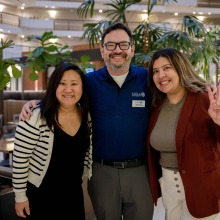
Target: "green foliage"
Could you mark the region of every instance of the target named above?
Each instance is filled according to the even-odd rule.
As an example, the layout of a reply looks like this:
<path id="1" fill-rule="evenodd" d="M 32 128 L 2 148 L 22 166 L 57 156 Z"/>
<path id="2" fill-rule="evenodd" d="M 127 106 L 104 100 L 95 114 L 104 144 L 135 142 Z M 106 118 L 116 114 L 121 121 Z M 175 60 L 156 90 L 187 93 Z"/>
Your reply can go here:
<path id="1" fill-rule="evenodd" d="M 13 77 L 17 78 L 21 77 L 21 70 L 17 67 L 19 64 L 17 60 L 17 58 L 3 59 L 3 50 L 8 48 L 12 48 L 14 45 L 13 41 L 11 40 L 6 39 L 5 42 L 1 37 L 0 52 L 0 89 L 4 89 L 10 81 L 10 77 L 11 78 L 9 73 L 8 68 L 11 67 L 11 69 Z"/>
<path id="2" fill-rule="evenodd" d="M 173 47 L 177 49 L 182 51 L 187 54 L 192 64 L 197 68 L 198 72 L 203 73 L 204 77 L 209 80 L 210 79 L 209 70 L 209 64 L 213 63 L 217 63 L 219 58 L 219 51 L 216 46 L 216 42 L 215 38 L 217 33 L 213 30 L 215 34 L 213 35 L 207 31 L 204 25 L 196 17 L 192 16 L 184 16 L 182 23 L 181 29 L 177 31 L 173 30 L 164 34 L 160 39 L 158 39 L 156 43 L 161 47 Z"/>
<path id="3" fill-rule="evenodd" d="M 110 19 L 119 22 L 121 22 L 127 25 L 128 24 L 127 21 L 125 14 L 127 8 L 132 5 L 136 3 L 138 3 L 142 1 L 140 0 L 130 0 L 126 1 L 122 0 L 113 0 L 112 3 L 107 3 L 103 5 L 109 6 L 113 9 L 109 9 L 106 11 L 104 12 L 108 15 L 106 16 L 112 18 Z"/>
<path id="4" fill-rule="evenodd" d="M 95 2 L 94 0 L 86 0 L 86 1 L 82 3 L 80 8 L 77 9 L 77 14 L 78 12 L 79 17 L 86 18 L 87 18 L 88 12 L 90 9 L 90 17 L 93 17 L 94 12 L 94 8 Z"/>
<path id="5" fill-rule="evenodd" d="M 10 81 L 10 76 L 7 69 L 8 69 L 9 65 L 2 60 L 0 62 L 0 89 L 3 89 Z"/>
<path id="6" fill-rule="evenodd" d="M 154 51 L 160 48 L 167 47 L 173 47 L 187 54 L 193 65 L 197 68 L 199 72 L 203 74 L 206 79 L 210 79 L 209 72 L 210 64 L 220 63 L 220 32 L 219 27 L 214 28 L 208 32 L 203 23 L 195 17 L 187 15 L 183 17 L 182 23 L 175 28 L 166 28 L 164 25 L 152 24 L 147 20 L 142 21 L 133 31 L 135 50 L 135 55 L 132 61 L 137 65 L 143 66 L 147 66 L 150 59 Z M 114 0 L 109 3 L 105 3 L 104 5 L 108 6 L 108 10 L 105 12 L 110 21 L 106 20 L 99 21 L 98 23 L 88 23 L 84 24 L 85 30 L 82 39 L 88 39 L 90 47 L 94 47 L 95 44 L 99 43 L 103 32 L 109 25 L 117 21 L 119 21 L 127 25 L 126 10 L 134 4 L 140 3 L 140 0 Z M 90 1 L 85 0 L 78 10 L 80 16 L 84 15 L 85 19 L 90 9 L 90 16 L 93 15 L 95 1 L 92 1 L 92 8 Z M 170 3 L 178 2 L 178 0 L 147 0 L 147 13 L 149 18 L 153 9 L 157 2 Z M 87 12 L 83 14 L 83 12 L 87 7 Z"/>
<path id="7" fill-rule="evenodd" d="M 48 68 L 48 67 L 55 66 L 59 64 L 64 61 L 73 61 L 70 48 L 66 45 L 62 46 L 62 45 L 56 42 L 55 43 L 51 41 L 51 40 L 60 38 L 50 32 L 44 32 L 42 36 L 29 36 L 26 41 L 31 41 L 39 44 L 40 45 L 31 52 L 27 54 L 26 67 L 30 68 L 32 71 L 30 74 L 30 79 L 33 80 L 37 80 L 38 78 L 38 72 L 46 72 Z"/>
<path id="8" fill-rule="evenodd" d="M 80 65 L 79 65 L 83 72 L 86 73 L 86 68 L 94 68 L 95 70 L 95 65 L 90 63 L 89 60 L 90 62 L 90 56 L 86 55 L 82 55 L 80 58 Z"/>
<path id="9" fill-rule="evenodd" d="M 163 29 L 154 24 L 149 23 L 146 21 L 144 21 L 138 25 L 134 30 L 133 32 L 133 36 L 135 47 L 136 52 L 140 55 L 140 53 L 146 54 L 147 53 L 158 48 L 158 46 L 156 43 L 156 41 L 162 37 L 166 30 Z M 147 43 L 146 41 L 147 38 Z"/>
<path id="10" fill-rule="evenodd" d="M 23 67 L 27 68 L 31 70 L 31 72 L 29 76 L 32 81 L 38 80 L 38 73 L 47 71 L 48 67 L 55 66 L 65 61 L 74 62 L 78 62 L 77 60 L 73 59 L 70 48 L 66 45 L 62 45 L 56 42 L 54 43 L 50 41 L 53 39 L 58 39 L 58 37 L 51 32 L 46 32 L 41 36 L 29 36 L 26 40 L 40 44 L 33 51 L 27 54 L 27 58 L 24 64 L 24 66 L 17 61 L 17 59 L 2 59 L 3 55 L 3 49 L 5 49 L 13 46 L 14 44 L 12 40 L 8 40 L 4 41 L 1 38 L 0 57 L 0 89 L 3 89 L 10 81 L 10 75 L 8 71 L 8 67 L 11 67 L 12 71 L 13 77 L 17 78 L 22 77 L 21 70 L 17 68 L 18 64 Z M 88 56 L 81 56 L 81 66 L 83 71 L 85 71 L 85 68 L 91 67 L 93 68 L 95 66 L 89 63 L 90 57 Z"/>
<path id="11" fill-rule="evenodd" d="M 90 47 L 94 48 L 95 44 L 100 42 L 100 40 L 102 36 L 103 31 L 109 26 L 110 26 L 112 22 L 110 21 L 101 21 L 97 23 L 87 23 L 83 25 L 83 26 L 87 28 L 83 34 L 81 39 L 83 39 L 88 38 Z"/>

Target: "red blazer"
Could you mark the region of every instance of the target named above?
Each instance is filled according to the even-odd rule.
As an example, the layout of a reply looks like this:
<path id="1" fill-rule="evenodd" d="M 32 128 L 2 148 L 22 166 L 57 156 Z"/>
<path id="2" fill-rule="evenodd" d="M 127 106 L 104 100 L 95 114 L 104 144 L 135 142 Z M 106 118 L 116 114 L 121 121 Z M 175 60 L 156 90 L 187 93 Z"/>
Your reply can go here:
<path id="1" fill-rule="evenodd" d="M 181 111 L 176 131 L 176 143 L 179 171 L 184 185 L 186 201 L 188 209 L 192 216 L 199 218 L 206 217 L 220 212 L 220 127 L 216 125 L 208 115 L 209 101 L 207 93 L 189 93 L 186 98 L 185 102 Z M 158 180 L 161 176 L 161 168 L 159 164 L 159 153 L 150 146 L 149 137 L 156 122 L 159 114 L 159 108 L 154 108 L 152 111 L 147 138 L 147 148 L 150 178 L 150 182 L 154 203 L 157 204 L 157 200 L 161 195 L 160 188 Z"/>

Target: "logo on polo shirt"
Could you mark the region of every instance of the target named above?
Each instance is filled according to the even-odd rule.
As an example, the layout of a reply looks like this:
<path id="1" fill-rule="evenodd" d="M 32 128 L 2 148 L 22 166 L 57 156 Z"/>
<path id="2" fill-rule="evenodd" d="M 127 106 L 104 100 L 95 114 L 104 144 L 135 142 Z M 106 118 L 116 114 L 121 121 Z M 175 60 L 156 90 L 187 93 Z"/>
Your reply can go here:
<path id="1" fill-rule="evenodd" d="M 139 92 L 141 93 L 136 92 L 132 92 L 132 97 L 145 97 L 145 92 Z"/>

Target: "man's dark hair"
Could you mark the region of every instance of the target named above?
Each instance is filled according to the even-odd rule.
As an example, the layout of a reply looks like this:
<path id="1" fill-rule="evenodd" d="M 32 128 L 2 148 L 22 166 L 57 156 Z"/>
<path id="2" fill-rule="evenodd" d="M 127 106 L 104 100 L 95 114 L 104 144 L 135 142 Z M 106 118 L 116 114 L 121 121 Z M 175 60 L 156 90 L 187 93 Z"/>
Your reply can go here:
<path id="1" fill-rule="evenodd" d="M 118 30 L 124 30 L 128 35 L 130 39 L 130 42 L 133 43 L 133 39 L 131 30 L 125 25 L 123 23 L 117 22 L 115 23 L 114 23 L 107 28 L 103 33 L 101 40 L 101 45 L 105 44 L 104 43 L 105 36 L 111 32 L 111 31 Z"/>

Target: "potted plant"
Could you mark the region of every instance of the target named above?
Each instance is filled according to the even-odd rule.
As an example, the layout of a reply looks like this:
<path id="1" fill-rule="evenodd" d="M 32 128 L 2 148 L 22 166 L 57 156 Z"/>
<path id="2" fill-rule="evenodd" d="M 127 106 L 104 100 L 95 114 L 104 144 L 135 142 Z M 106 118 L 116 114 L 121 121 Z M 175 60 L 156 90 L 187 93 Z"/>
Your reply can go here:
<path id="1" fill-rule="evenodd" d="M 64 61 L 69 61 L 73 62 L 74 61 L 71 54 L 71 49 L 66 45 L 62 45 L 57 42 L 50 41 L 56 39 L 60 38 L 51 32 L 45 32 L 40 36 L 30 36 L 26 39 L 39 45 L 38 47 L 37 47 L 32 51 L 27 54 L 26 65 L 25 65 L 27 68 L 31 69 L 30 78 L 33 81 L 38 79 L 38 72 L 47 72 L 48 67 L 53 67 Z"/>

